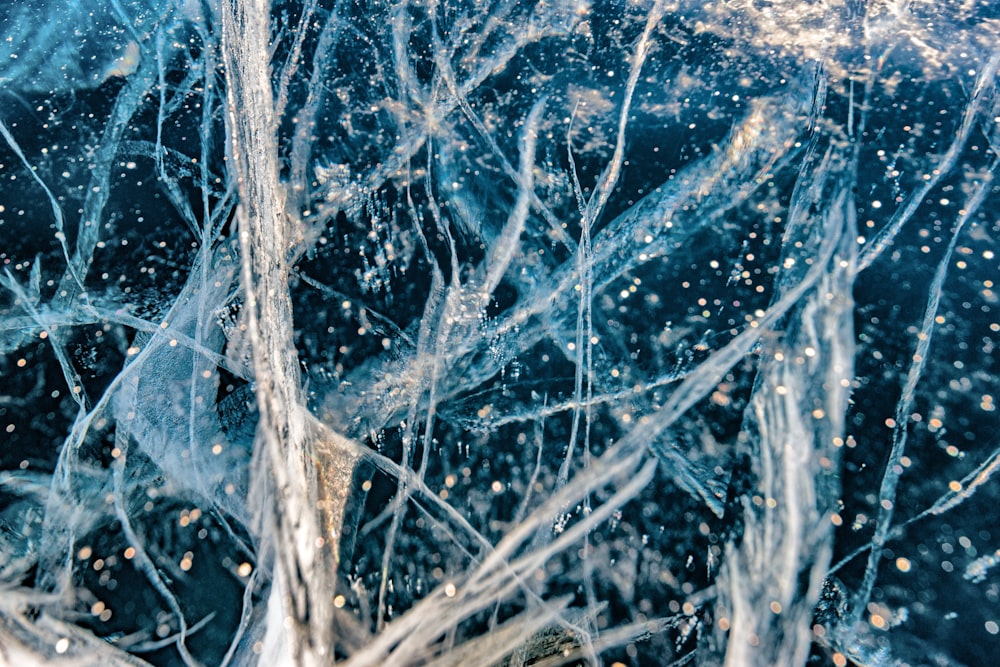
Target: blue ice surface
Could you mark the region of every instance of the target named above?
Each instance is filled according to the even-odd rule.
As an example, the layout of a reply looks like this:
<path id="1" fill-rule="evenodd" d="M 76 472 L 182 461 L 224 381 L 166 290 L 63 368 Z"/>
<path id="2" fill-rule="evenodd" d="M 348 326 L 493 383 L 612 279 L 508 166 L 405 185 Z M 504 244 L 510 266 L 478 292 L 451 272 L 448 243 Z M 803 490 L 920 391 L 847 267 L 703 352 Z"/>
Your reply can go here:
<path id="1" fill-rule="evenodd" d="M 813 3 L 553 3 L 127 2 L 51 4 L 32 0 L 0 8 L 0 178 L 0 348 L 3 352 L 0 559 L 7 641 L 44 660 L 148 661 L 154 664 L 278 664 L 333 653 L 356 664 L 431 662 L 519 664 L 564 654 L 581 663 L 822 664 L 846 657 L 858 664 L 986 664 L 1000 650 L 995 613 L 996 531 L 986 511 L 996 496 L 996 265 L 997 21 L 989 7 L 846 3 L 840 10 Z"/>

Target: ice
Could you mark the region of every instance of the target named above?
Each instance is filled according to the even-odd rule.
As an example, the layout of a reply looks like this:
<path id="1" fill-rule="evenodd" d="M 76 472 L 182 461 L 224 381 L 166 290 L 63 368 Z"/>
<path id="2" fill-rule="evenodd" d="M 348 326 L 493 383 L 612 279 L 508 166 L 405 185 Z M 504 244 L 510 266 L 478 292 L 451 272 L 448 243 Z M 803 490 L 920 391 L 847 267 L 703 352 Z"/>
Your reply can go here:
<path id="1" fill-rule="evenodd" d="M 1000 651 L 996 582 L 997 356 L 997 304 L 1000 15 L 985 2 L 836 2 L 235 0 L 91 3 L 26 0 L 0 10 L 0 580 L 0 664 L 347 665 L 987 665 Z"/>

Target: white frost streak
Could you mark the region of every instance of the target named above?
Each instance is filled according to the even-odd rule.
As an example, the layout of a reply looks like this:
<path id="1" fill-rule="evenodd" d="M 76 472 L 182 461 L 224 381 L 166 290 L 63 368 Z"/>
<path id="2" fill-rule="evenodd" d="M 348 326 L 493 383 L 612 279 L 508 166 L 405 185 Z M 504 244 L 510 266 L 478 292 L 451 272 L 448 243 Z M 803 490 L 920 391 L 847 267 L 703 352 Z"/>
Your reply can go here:
<path id="1" fill-rule="evenodd" d="M 240 200 L 237 212 L 242 253 L 242 275 L 260 415 L 253 464 L 255 478 L 250 499 L 259 506 L 265 549 L 275 551 L 275 590 L 268 605 L 283 603 L 290 624 L 268 624 L 268 655 L 273 659 L 309 667 L 328 663 L 333 651 L 333 584 L 336 567 L 336 545 L 323 549 L 325 538 L 336 539 L 325 532 L 318 508 L 321 496 L 313 457 L 319 449 L 303 401 L 292 323 L 288 261 L 294 240 L 291 222 L 284 209 L 284 188 L 279 184 L 274 113 L 268 57 L 270 1 L 227 0 L 222 7 L 223 43 L 229 106 L 227 125 L 234 174 L 239 184 Z M 289 657 L 272 648 L 286 627 Z"/>
<path id="2" fill-rule="evenodd" d="M 746 414 L 740 448 L 751 463 L 751 479 L 756 482 L 742 501 L 743 535 L 729 542 L 718 583 L 721 598 L 715 612 L 729 621 L 729 641 L 719 640 L 718 646 L 727 667 L 804 664 L 811 644 L 810 621 L 832 551 L 832 526 L 825 519 L 833 509 L 838 490 L 833 482 L 837 468 L 834 438 L 843 436 L 843 420 L 853 372 L 853 302 L 851 294 L 855 272 L 853 206 L 841 166 L 824 161 L 815 173 L 802 175 L 797 202 L 794 195 L 783 247 L 803 265 L 799 249 L 818 242 L 836 252 L 814 258 L 812 265 L 825 267 L 814 288 L 790 310 L 782 332 L 761 349 L 762 362 Z M 822 219 L 814 222 L 806 216 L 812 196 L 826 201 Z"/>

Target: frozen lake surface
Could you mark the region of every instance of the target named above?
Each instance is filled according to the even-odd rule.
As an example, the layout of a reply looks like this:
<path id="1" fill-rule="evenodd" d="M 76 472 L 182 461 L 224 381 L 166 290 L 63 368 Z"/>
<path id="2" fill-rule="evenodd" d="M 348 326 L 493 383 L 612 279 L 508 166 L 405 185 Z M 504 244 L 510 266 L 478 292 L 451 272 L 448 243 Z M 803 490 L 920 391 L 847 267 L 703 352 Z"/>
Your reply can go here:
<path id="1" fill-rule="evenodd" d="M 994 182 L 1000 144 L 1000 12 L 991 2 L 912 0 L 594 0 L 117 0 L 105 3 L 19 0 L 0 12 L 0 665 L 742 665 L 989 666 L 1000 657 L 1000 476 L 1000 361 L 1000 185 Z"/>

